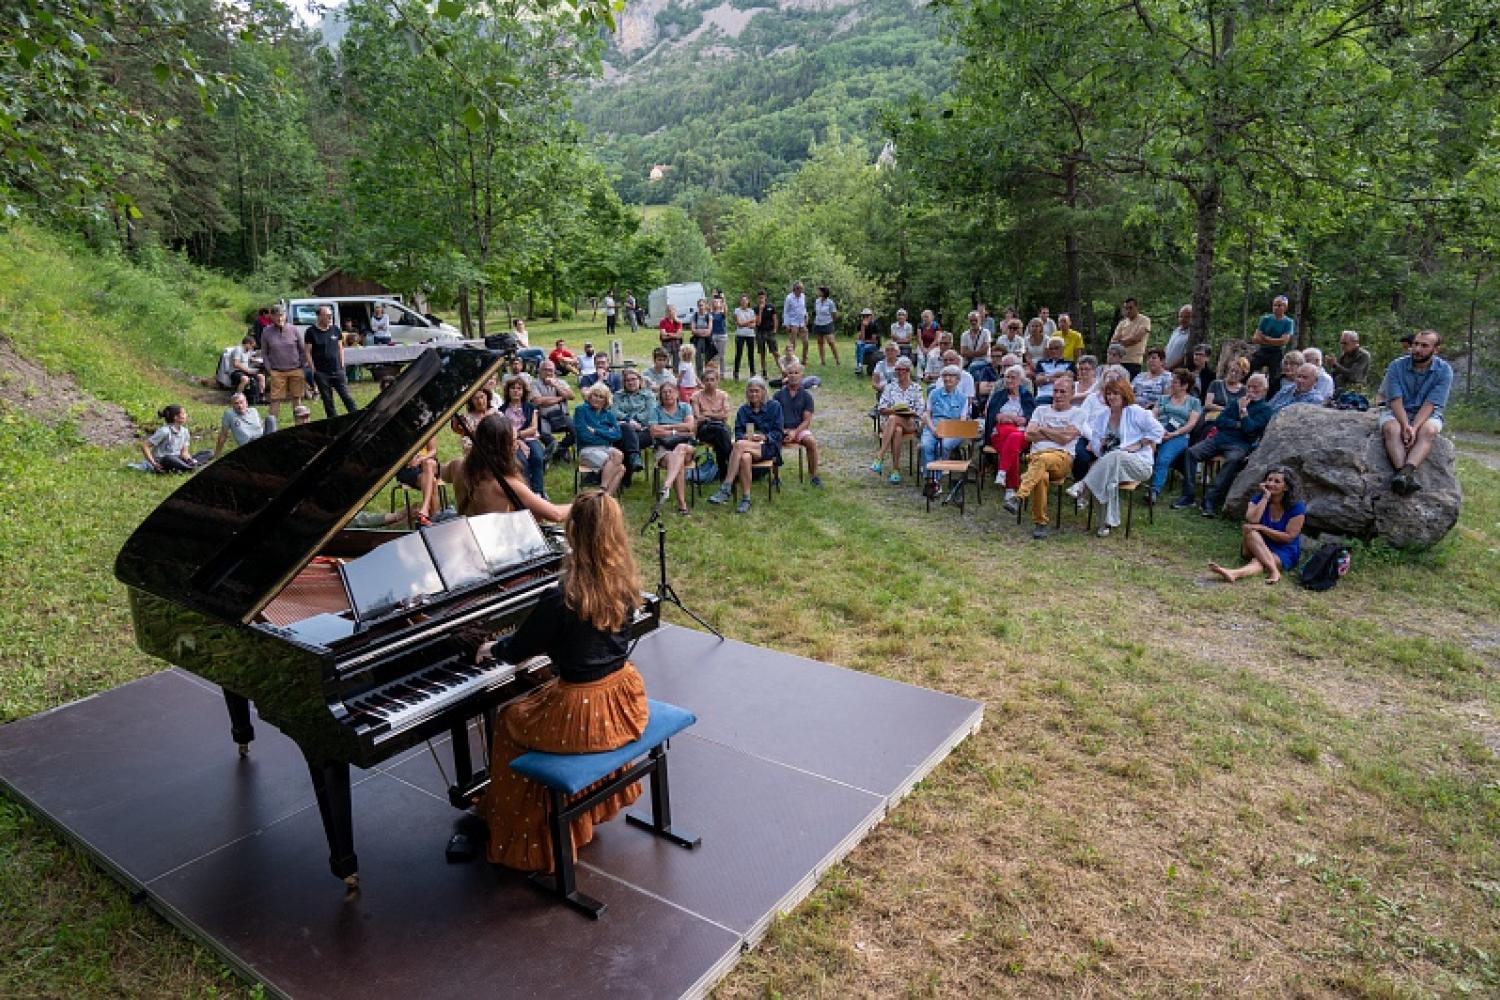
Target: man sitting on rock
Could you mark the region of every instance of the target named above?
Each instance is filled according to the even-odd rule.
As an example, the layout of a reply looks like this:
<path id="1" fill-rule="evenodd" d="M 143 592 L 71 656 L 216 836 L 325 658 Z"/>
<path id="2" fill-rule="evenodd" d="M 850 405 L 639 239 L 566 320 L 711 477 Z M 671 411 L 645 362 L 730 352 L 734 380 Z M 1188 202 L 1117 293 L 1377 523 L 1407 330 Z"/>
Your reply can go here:
<path id="1" fill-rule="evenodd" d="M 1300 404 L 1322 406 L 1328 398 L 1320 392 L 1318 385 L 1320 375 L 1324 374 L 1317 365 L 1304 362 L 1298 366 L 1290 381 L 1284 381 L 1281 388 L 1269 404 L 1273 412 L 1279 412 L 1289 406 Z"/>
<path id="2" fill-rule="evenodd" d="M 1421 489 L 1415 477 L 1416 469 L 1426 459 L 1443 424 L 1442 417 L 1452 383 L 1452 367 L 1437 355 L 1441 342 L 1441 335 L 1435 330 L 1424 330 L 1415 337 L 1409 354 L 1399 356 L 1388 366 L 1381 388 L 1381 395 L 1387 402 L 1387 410 L 1380 416 L 1380 425 L 1387 454 L 1396 472 L 1391 482 L 1392 491 L 1405 497 Z"/>
<path id="3" fill-rule="evenodd" d="M 1176 510 L 1193 505 L 1197 464 L 1218 457 L 1222 459 L 1221 470 L 1204 494 L 1201 506 L 1202 517 L 1215 517 L 1236 476 L 1243 468 L 1250 452 L 1255 447 L 1274 413 L 1265 400 L 1268 383 L 1265 374 L 1257 372 L 1247 380 L 1245 394 L 1237 399 L 1230 399 L 1215 421 L 1216 434 L 1185 451 L 1185 470 L 1187 483 L 1182 497 L 1171 506 Z"/>
<path id="4" fill-rule="evenodd" d="M 1360 346 L 1359 333 L 1353 329 L 1343 330 L 1340 336 L 1340 353 L 1337 358 L 1328 360 L 1327 367 L 1333 376 L 1336 393 L 1351 391 L 1363 393 L 1366 388 L 1366 382 L 1372 362 L 1369 351 Z"/>

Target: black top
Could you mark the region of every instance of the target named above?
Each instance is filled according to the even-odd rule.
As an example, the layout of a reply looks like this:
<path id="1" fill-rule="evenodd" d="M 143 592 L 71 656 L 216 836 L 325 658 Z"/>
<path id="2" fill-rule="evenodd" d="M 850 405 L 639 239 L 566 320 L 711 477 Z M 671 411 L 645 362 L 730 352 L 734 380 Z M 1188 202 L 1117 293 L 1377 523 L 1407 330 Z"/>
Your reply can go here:
<path id="1" fill-rule="evenodd" d="M 431 435 L 462 407 L 472 391 L 500 366 L 500 355 L 468 348 L 434 348 L 425 351 L 362 411 L 270 433 L 217 459 L 182 484 L 148 516 L 122 548 L 115 565 L 116 577 L 126 584 L 219 618 L 249 622 L 320 550 L 325 543 L 362 509 Z"/>
<path id="2" fill-rule="evenodd" d="M 763 308 L 758 308 L 757 330 L 763 332 L 770 332 L 776 330 L 776 321 L 777 315 L 776 310 L 771 304 L 767 303 Z"/>
<path id="3" fill-rule="evenodd" d="M 309 346 L 315 370 L 326 373 L 335 373 L 342 370 L 340 347 L 342 340 L 342 333 L 338 328 L 331 326 L 325 331 L 315 324 L 307 326 L 303 339 Z"/>
<path id="4" fill-rule="evenodd" d="M 504 658 L 511 662 L 519 662 L 542 653 L 550 657 L 561 680 L 572 683 L 584 683 L 599 680 L 620 669 L 625 664 L 631 643 L 630 621 L 616 632 L 607 633 L 582 620 L 566 605 L 560 586 L 547 592 L 505 646 Z"/>

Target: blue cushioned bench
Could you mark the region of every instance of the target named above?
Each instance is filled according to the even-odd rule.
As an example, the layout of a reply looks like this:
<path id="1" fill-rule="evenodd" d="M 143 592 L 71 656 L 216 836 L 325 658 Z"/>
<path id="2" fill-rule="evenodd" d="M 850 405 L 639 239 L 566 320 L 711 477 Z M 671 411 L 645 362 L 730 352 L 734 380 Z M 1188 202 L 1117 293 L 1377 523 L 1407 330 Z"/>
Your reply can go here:
<path id="1" fill-rule="evenodd" d="M 690 711 L 664 702 L 648 699 L 649 722 L 641 738 L 612 751 L 580 754 L 557 754 L 531 750 L 510 762 L 511 770 L 549 789 L 548 819 L 553 839 L 554 875 L 533 874 L 532 881 L 594 919 L 601 917 L 606 905 L 576 890 L 570 821 L 640 779 L 649 775 L 653 811 L 650 821 L 629 813 L 626 821 L 688 849 L 699 847 L 702 839 L 672 828 L 667 763 L 668 740 L 698 721 Z M 568 799 L 623 767 L 628 769 L 586 796 L 571 803 Z"/>

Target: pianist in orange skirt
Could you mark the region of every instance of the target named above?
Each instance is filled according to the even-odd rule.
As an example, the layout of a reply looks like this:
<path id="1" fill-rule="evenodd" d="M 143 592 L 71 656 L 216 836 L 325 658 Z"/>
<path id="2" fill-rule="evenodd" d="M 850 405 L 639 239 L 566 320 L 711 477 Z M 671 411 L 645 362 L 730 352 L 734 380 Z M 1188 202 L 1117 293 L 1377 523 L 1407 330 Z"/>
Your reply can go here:
<path id="1" fill-rule="evenodd" d="M 558 677 L 504 710 L 498 722 L 490 762 L 491 784 L 477 806 L 489 829 L 488 858 L 492 862 L 527 871 L 552 871 L 552 841 L 546 821 L 547 789 L 508 770 L 510 761 L 530 749 L 553 753 L 581 753 L 611 750 L 640 738 L 648 722 L 649 713 L 643 679 L 626 657 L 630 646 L 630 621 L 640 601 L 641 585 L 619 503 L 600 490 L 588 490 L 575 498 L 564 526 L 570 549 L 563 563 L 560 587 L 537 605 L 516 633 L 492 653 L 514 663 L 542 653 L 551 658 Z M 594 825 L 609 820 L 639 797 L 642 787 L 636 783 L 571 822 L 574 852 L 592 839 Z"/>

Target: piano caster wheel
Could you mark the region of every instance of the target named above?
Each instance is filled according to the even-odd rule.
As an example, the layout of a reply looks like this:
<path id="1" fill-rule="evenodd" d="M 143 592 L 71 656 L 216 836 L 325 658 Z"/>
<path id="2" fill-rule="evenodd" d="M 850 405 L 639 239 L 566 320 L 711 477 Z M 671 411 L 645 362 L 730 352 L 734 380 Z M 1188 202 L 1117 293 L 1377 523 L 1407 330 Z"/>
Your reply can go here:
<path id="1" fill-rule="evenodd" d="M 241 758 L 245 758 L 249 756 L 250 750 L 250 745 L 247 743 L 240 743 L 238 746 L 238 756 Z"/>

